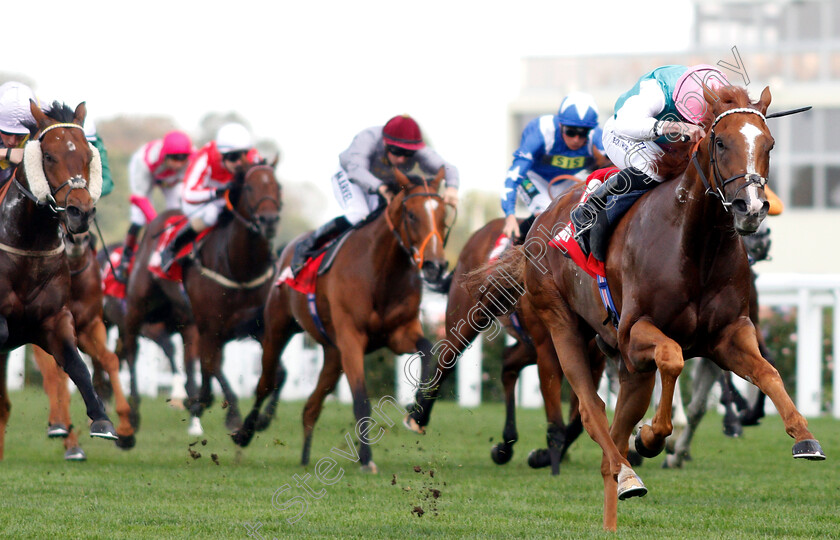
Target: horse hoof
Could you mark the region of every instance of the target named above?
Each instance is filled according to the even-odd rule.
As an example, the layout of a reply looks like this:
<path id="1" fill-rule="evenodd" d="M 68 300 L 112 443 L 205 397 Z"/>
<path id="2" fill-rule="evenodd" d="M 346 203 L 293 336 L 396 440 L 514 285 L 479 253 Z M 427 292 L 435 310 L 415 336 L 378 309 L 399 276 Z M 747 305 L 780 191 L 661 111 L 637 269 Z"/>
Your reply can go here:
<path id="1" fill-rule="evenodd" d="M 741 425 L 747 427 L 760 425 L 760 420 L 763 416 L 763 413 L 749 413 L 749 411 L 743 411 L 740 416 L 740 421 Z"/>
<path id="2" fill-rule="evenodd" d="M 419 425 L 414 418 L 413 419 L 410 415 L 406 415 L 403 420 L 403 425 L 409 430 L 422 435 L 425 435 L 425 427 Z"/>
<path id="3" fill-rule="evenodd" d="M 225 424 L 226 428 L 229 432 L 233 432 L 239 430 L 242 426 L 242 418 L 237 414 L 235 415 L 231 415 L 226 418 Z"/>
<path id="4" fill-rule="evenodd" d="M 547 467 L 551 465 L 551 458 L 548 449 L 534 449 L 529 453 L 527 462 L 530 467 L 536 469 Z"/>
<path id="5" fill-rule="evenodd" d="M 650 458 L 656 457 L 658 455 L 662 452 L 665 446 L 665 441 L 663 440 L 661 444 L 657 448 L 649 449 L 645 446 L 642 440 L 642 431 L 641 429 L 635 438 L 635 448 L 638 453 L 641 457 Z"/>
<path id="6" fill-rule="evenodd" d="M 798 442 L 793 446 L 792 453 L 794 458 L 801 459 L 805 459 L 819 461 L 827 459 L 819 442 L 813 439 L 807 439 Z"/>
<path id="7" fill-rule="evenodd" d="M 234 443 L 238 446 L 243 448 L 248 446 L 252 439 L 253 435 L 252 433 L 247 432 L 247 430 L 241 429 L 230 434 Z"/>
<path id="8" fill-rule="evenodd" d="M 361 472 L 365 473 L 374 474 L 378 474 L 378 468 L 376 464 L 371 460 L 366 464 L 361 466 Z"/>
<path id="9" fill-rule="evenodd" d="M 638 475 L 634 472 L 632 468 L 622 464 L 617 480 L 618 486 L 617 492 L 619 500 L 624 500 L 633 497 L 640 497 L 646 495 L 647 489 Z"/>
<path id="10" fill-rule="evenodd" d="M 86 455 L 84 451 L 81 447 L 75 446 L 66 451 L 63 458 L 67 461 L 86 461 Z"/>
<path id="11" fill-rule="evenodd" d="M 743 435 L 743 430 L 740 422 L 724 422 L 723 428 L 723 432 L 725 436 L 732 438 L 739 438 Z"/>
<path id="12" fill-rule="evenodd" d="M 54 424 L 49 424 L 47 430 L 47 438 L 65 438 L 69 436 L 69 431 L 66 425 L 59 423 Z"/>
<path id="13" fill-rule="evenodd" d="M 191 417 L 190 425 L 188 428 L 188 435 L 193 436 L 200 436 L 204 434 L 203 428 L 200 421 L 199 417 Z"/>
<path id="14" fill-rule="evenodd" d="M 138 431 L 140 426 L 140 415 L 138 410 L 132 407 L 129 413 L 129 422 L 132 428 L 136 431 Z"/>
<path id="15" fill-rule="evenodd" d="M 257 419 L 254 425 L 254 429 L 257 431 L 263 431 L 267 429 L 270 425 L 271 421 L 271 417 L 267 415 L 260 414 Z"/>
<path id="16" fill-rule="evenodd" d="M 92 423 L 90 427 L 90 436 L 95 437 L 112 440 L 117 440 L 118 438 L 113 425 L 109 420 L 97 420 Z"/>
<path id="17" fill-rule="evenodd" d="M 120 435 L 115 442 L 116 446 L 124 450 L 130 450 L 135 446 L 136 442 L 135 436 L 133 434 L 128 436 L 124 436 Z"/>
<path id="18" fill-rule="evenodd" d="M 682 462 L 676 454 L 667 454 L 662 464 L 662 469 L 682 469 Z"/>
<path id="19" fill-rule="evenodd" d="M 512 459 L 514 451 L 512 445 L 507 443 L 497 443 L 491 450 L 491 460 L 498 465 L 503 465 L 508 463 Z"/>

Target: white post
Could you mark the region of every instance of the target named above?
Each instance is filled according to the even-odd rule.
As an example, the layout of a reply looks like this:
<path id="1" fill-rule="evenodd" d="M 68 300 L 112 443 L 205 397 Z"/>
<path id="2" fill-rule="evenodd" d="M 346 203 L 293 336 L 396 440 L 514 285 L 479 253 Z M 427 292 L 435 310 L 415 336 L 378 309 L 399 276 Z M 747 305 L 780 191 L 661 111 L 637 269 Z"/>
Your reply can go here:
<path id="1" fill-rule="evenodd" d="M 482 354 L 482 339 L 479 337 L 466 349 L 458 360 L 457 365 L 459 406 L 464 407 L 476 407 L 480 405 L 481 401 L 481 388 L 482 366 L 481 358 Z"/>
<path id="2" fill-rule="evenodd" d="M 833 416 L 840 419 L 840 364 L 840 333 L 840 287 L 833 290 L 834 299 L 833 312 L 832 316 L 833 320 L 832 338 L 833 346 L 832 351 L 833 377 Z"/>
<path id="3" fill-rule="evenodd" d="M 397 402 L 403 405 L 413 404 L 414 394 L 417 388 L 415 381 L 419 381 L 421 374 L 421 359 L 418 354 L 414 359 L 409 366 L 409 360 L 415 355 L 400 355 L 395 360 L 395 385 Z M 406 372 L 406 367 L 410 367 L 410 377 Z"/>
<path id="4" fill-rule="evenodd" d="M 7 379 L 6 384 L 9 391 L 22 389 L 25 382 L 24 372 L 25 374 L 25 347 L 18 347 L 9 353 L 7 367 Z"/>
<path id="5" fill-rule="evenodd" d="M 810 296 L 810 292 L 803 287 L 798 293 L 797 316 L 797 358 L 796 373 L 797 395 L 796 403 L 798 411 L 805 417 L 819 416 L 821 412 L 821 379 L 822 375 L 821 362 L 822 307 L 813 305 Z"/>
<path id="6" fill-rule="evenodd" d="M 518 393 L 518 405 L 524 408 L 541 408 L 545 404 L 541 393 L 538 369 L 536 365 L 526 366 L 520 373 L 520 376 L 516 386 Z"/>

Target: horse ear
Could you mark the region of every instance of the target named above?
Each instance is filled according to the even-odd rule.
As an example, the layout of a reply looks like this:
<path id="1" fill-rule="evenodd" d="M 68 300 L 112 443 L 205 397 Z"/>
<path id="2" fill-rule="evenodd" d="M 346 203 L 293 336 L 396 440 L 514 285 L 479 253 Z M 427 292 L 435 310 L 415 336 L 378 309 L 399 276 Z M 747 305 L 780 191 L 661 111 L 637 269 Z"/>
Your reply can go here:
<path id="1" fill-rule="evenodd" d="M 431 183 L 431 188 L 433 192 L 437 192 L 439 188 L 441 182 L 444 177 L 445 173 L 445 168 L 442 166 Z"/>
<path id="2" fill-rule="evenodd" d="M 770 104 L 772 97 L 770 92 L 769 87 L 765 87 L 761 94 L 759 101 L 755 104 L 757 109 L 763 114 L 765 114 Z"/>
<path id="3" fill-rule="evenodd" d="M 30 110 L 36 123 L 37 128 L 41 130 L 46 127 L 50 123 L 48 118 L 41 109 L 34 101 L 30 99 Z"/>
<path id="4" fill-rule="evenodd" d="M 86 106 L 85 102 L 81 102 L 75 109 L 74 118 L 74 123 L 79 124 L 77 125 L 83 126 L 86 115 Z"/>
<path id="5" fill-rule="evenodd" d="M 277 153 L 274 158 L 269 164 L 272 169 L 276 169 L 277 164 L 278 165 L 280 157 L 279 153 Z"/>
<path id="6" fill-rule="evenodd" d="M 403 189 L 409 189 L 412 185 L 411 181 L 407 177 L 404 173 L 402 173 L 397 167 L 393 167 L 395 178 L 398 185 Z"/>
<path id="7" fill-rule="evenodd" d="M 721 99 L 719 95 L 713 90 L 704 84 L 702 84 L 704 99 L 708 105 L 710 110 L 716 115 L 720 112 L 715 108 L 721 104 Z"/>

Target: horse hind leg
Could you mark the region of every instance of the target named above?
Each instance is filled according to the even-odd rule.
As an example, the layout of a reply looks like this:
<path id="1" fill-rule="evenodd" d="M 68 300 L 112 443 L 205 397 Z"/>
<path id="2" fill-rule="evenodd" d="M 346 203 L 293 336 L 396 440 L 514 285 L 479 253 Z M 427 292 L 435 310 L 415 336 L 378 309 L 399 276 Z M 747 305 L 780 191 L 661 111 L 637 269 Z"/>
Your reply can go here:
<path id="1" fill-rule="evenodd" d="M 671 449 L 663 462 L 663 468 L 682 468 L 684 461 L 691 460 L 690 449 L 691 442 L 696 431 L 706 412 L 709 393 L 721 373 L 720 368 L 707 358 L 697 358 L 692 374 L 692 383 L 691 399 L 686 408 L 687 425 L 683 431 L 676 440 L 673 449 Z"/>
<path id="2" fill-rule="evenodd" d="M 722 372 L 718 380 L 721 386 L 721 394 L 720 403 L 724 407 L 723 430 L 725 436 L 735 438 L 740 437 L 743 433 L 743 429 L 736 408 L 742 409 L 746 408 L 746 403 L 743 398 L 733 386 L 731 372 Z"/>
<path id="3" fill-rule="evenodd" d="M 513 445 L 519 440 L 516 425 L 515 385 L 523 368 L 534 363 L 533 347 L 519 341 L 514 344 L 506 347 L 503 355 L 502 378 L 505 397 L 505 406 L 506 414 L 505 423 L 502 435 L 502 441 L 493 446 L 491 453 L 491 458 L 498 466 L 508 463 L 513 455 Z"/>
<path id="4" fill-rule="evenodd" d="M 323 402 L 327 395 L 334 390 L 342 372 L 340 351 L 333 347 L 324 347 L 324 363 L 315 388 L 304 406 L 302 418 L 304 433 L 304 439 L 301 462 L 304 466 L 309 465 L 313 430 L 322 410 Z"/>

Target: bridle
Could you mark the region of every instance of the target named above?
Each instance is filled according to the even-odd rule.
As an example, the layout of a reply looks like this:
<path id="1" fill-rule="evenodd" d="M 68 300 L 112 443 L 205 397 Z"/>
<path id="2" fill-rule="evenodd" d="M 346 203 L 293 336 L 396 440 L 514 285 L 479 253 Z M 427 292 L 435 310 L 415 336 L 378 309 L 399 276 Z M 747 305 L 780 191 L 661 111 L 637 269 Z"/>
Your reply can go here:
<path id="1" fill-rule="evenodd" d="M 246 197 L 245 203 L 248 213 L 252 216 L 250 219 L 245 217 L 239 212 L 236 209 L 231 202 L 229 197 L 230 191 L 225 193 L 226 207 L 239 222 L 243 224 L 250 232 L 260 235 L 262 233 L 255 216 L 256 210 L 264 201 L 268 201 L 274 204 L 277 208 L 278 214 L 283 206 L 278 198 L 267 196 L 260 198 L 255 204 L 251 205 Z M 261 170 L 266 170 L 273 171 L 272 167 L 268 165 L 255 165 L 246 171 L 242 183 L 242 191 L 246 188 L 245 184 L 248 178 L 254 171 Z"/>
<path id="2" fill-rule="evenodd" d="M 69 196 L 73 190 L 79 189 L 83 189 L 90 194 L 88 184 L 84 178 L 79 176 L 71 177 L 56 188 L 47 183 L 50 191 L 46 202 L 41 201 L 28 189 L 17 180 L 17 174 L 14 178 L 15 184 L 24 195 L 41 207 L 45 206 L 51 210 L 54 214 L 59 214 L 66 211 Z M 75 128 L 83 130 L 83 127 L 74 123 L 57 123 L 46 127 L 38 136 L 37 141 L 40 144 L 43 140 L 44 136 L 50 131 L 57 128 Z M 56 194 L 60 192 L 63 188 L 70 186 L 65 196 L 64 206 L 59 206 L 55 198 Z M 27 145 L 32 144 L 32 141 L 27 141 Z"/>
<path id="3" fill-rule="evenodd" d="M 758 115 L 766 124 L 766 117 L 760 112 L 751 108 L 742 107 L 725 111 L 716 117 L 711 126 L 708 137 L 709 141 L 709 160 L 715 185 L 711 184 L 704 173 L 697 157 L 697 153 L 701 139 L 693 147 L 691 160 L 703 182 L 706 189 L 705 193 L 718 199 L 726 212 L 729 212 L 732 201 L 727 201 L 724 192 L 726 185 L 741 178 L 746 178 L 745 183 L 738 188 L 732 198 L 733 200 L 741 190 L 751 185 L 757 185 L 762 188 L 766 185 L 768 179 L 755 173 L 742 173 L 723 180 L 716 157 L 716 135 L 714 129 L 720 120 L 731 114 L 746 113 Z"/>
<path id="4" fill-rule="evenodd" d="M 406 201 L 412 198 L 424 197 L 437 199 L 442 202 L 442 196 L 435 192 L 430 192 L 427 180 L 423 180 L 423 185 L 427 192 L 420 193 L 406 194 L 400 202 L 400 222 L 394 225 L 387 207 L 385 210 L 385 218 L 389 228 L 395 237 L 398 244 L 401 248 L 409 257 L 413 265 L 418 268 L 422 268 L 425 257 L 424 255 L 426 246 L 434 238 L 438 238 L 444 247 L 445 247 L 454 223 L 457 218 L 457 209 L 455 207 L 455 217 L 452 223 L 447 226 L 444 234 L 442 234 L 437 225 L 436 221 L 432 219 L 432 230 L 423 238 L 418 248 L 413 242 L 409 247 L 404 244 L 400 231 L 404 232 L 406 236 L 410 239 L 412 235 L 408 228 L 406 221 L 406 215 L 409 211 L 406 207 Z"/>

